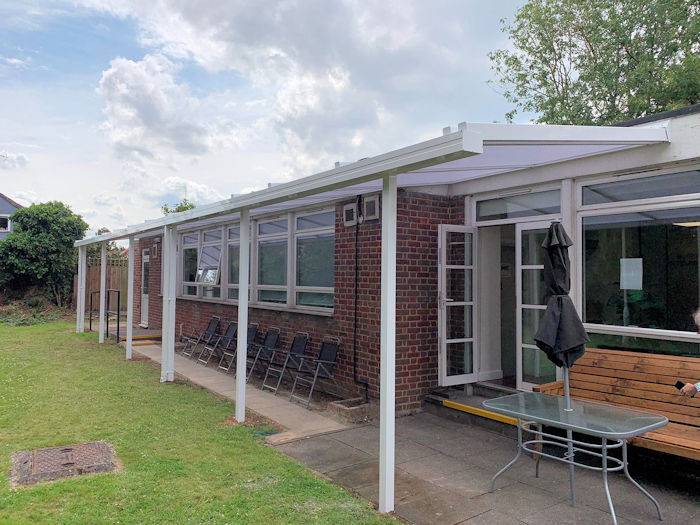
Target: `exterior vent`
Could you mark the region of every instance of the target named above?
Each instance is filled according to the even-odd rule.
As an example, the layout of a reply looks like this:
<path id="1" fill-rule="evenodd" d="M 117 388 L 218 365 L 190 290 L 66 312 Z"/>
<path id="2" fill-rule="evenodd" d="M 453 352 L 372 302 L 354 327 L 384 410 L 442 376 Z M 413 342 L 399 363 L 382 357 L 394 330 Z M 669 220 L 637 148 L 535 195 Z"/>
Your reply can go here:
<path id="1" fill-rule="evenodd" d="M 357 223 L 357 203 L 352 203 L 344 205 L 343 210 L 343 221 L 345 226 L 348 227 L 355 226 Z"/>
<path id="2" fill-rule="evenodd" d="M 364 198 L 363 203 L 363 220 L 375 220 L 380 218 L 380 206 L 379 195 L 375 194 Z"/>

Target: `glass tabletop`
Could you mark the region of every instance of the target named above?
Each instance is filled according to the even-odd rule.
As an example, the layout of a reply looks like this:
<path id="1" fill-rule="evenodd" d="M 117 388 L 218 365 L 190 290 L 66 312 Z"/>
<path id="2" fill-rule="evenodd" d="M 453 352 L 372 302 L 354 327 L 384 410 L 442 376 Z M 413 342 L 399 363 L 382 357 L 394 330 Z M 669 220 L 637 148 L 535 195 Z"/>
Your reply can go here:
<path id="1" fill-rule="evenodd" d="M 521 392 L 514 394 L 484 401 L 483 406 L 490 410 L 523 420 L 533 421 L 547 425 L 571 430 L 585 434 L 613 439 L 623 439 L 633 437 L 663 427 L 668 423 L 668 419 L 663 416 L 620 407 L 575 399 L 570 400 L 572 411 L 565 411 L 565 401 L 563 397 L 531 392 Z"/>

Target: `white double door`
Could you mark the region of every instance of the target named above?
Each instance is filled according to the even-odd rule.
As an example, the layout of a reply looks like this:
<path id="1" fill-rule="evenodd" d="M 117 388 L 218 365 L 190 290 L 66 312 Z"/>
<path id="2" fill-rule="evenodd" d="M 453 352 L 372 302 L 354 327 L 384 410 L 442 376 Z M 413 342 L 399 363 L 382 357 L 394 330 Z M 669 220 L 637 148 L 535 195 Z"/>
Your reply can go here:
<path id="1" fill-rule="evenodd" d="M 438 272 L 439 384 L 444 387 L 479 381 L 479 352 L 477 322 L 477 293 L 476 264 L 477 230 L 471 227 L 455 225 L 440 225 L 438 244 Z M 546 309 L 544 275 L 544 252 L 541 246 L 551 221 L 538 221 L 515 224 L 516 291 L 516 387 L 521 390 L 532 390 L 534 385 L 556 380 L 556 368 L 535 345 L 534 337 Z M 501 293 L 496 282 L 493 290 L 478 290 L 479 294 Z"/>

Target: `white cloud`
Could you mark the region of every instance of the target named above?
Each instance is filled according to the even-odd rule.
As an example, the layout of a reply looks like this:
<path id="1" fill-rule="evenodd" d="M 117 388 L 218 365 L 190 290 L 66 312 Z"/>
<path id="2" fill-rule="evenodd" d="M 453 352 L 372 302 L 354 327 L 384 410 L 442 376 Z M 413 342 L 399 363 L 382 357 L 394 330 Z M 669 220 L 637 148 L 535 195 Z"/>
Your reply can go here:
<path id="1" fill-rule="evenodd" d="M 28 159 L 25 155 L 20 153 L 0 152 L 0 169 L 9 170 L 17 169 L 25 167 L 28 163 Z"/>
<path id="2" fill-rule="evenodd" d="M 177 176 L 170 176 L 157 181 L 157 182 L 146 187 L 143 192 L 144 197 L 155 201 L 159 204 L 169 203 L 174 204 L 185 198 L 197 204 L 206 204 L 224 199 L 226 196 L 210 186 Z"/>
<path id="3" fill-rule="evenodd" d="M 30 190 L 24 191 L 19 191 L 13 194 L 14 200 L 20 204 L 26 207 L 39 202 L 38 194 L 34 191 Z"/>

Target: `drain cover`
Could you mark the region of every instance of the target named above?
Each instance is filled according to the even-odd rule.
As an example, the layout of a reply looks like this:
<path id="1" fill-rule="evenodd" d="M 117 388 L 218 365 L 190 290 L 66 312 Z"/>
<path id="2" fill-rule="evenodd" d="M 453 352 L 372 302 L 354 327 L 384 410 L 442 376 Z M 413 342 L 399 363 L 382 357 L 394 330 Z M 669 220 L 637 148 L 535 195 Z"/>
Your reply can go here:
<path id="1" fill-rule="evenodd" d="M 114 471 L 117 467 L 118 463 L 111 445 L 104 442 L 92 442 L 81 444 L 17 452 L 12 455 L 12 466 L 11 481 L 13 485 L 30 485 L 43 481 L 47 481 L 93 473 Z"/>

